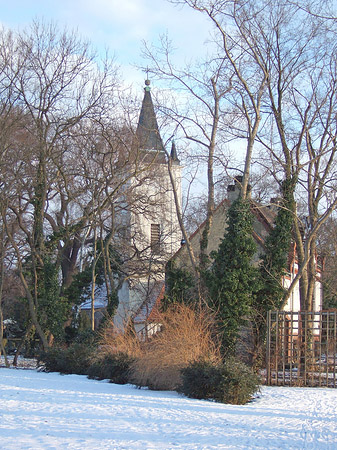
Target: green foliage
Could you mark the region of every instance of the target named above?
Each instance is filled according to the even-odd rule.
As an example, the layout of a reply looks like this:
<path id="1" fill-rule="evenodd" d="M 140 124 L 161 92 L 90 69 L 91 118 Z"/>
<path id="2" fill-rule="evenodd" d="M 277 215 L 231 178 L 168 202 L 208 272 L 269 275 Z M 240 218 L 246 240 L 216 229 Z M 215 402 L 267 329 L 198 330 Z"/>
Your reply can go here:
<path id="1" fill-rule="evenodd" d="M 111 383 L 121 384 L 125 384 L 129 382 L 130 366 L 134 360 L 128 354 L 120 352 L 119 353 L 104 355 L 104 358 L 99 359 L 92 363 L 88 370 L 88 377 L 91 379 L 103 380 L 104 379 L 109 379 Z"/>
<path id="2" fill-rule="evenodd" d="M 208 361 L 197 361 L 192 363 L 181 371 L 182 377 L 182 383 L 179 389 L 180 392 L 191 398 L 212 400 L 223 403 L 227 403 L 239 405 L 245 404 L 250 401 L 259 389 L 259 378 L 249 367 L 233 358 L 230 358 L 223 363 L 216 365 Z"/>
<path id="3" fill-rule="evenodd" d="M 67 348 L 57 347 L 53 347 L 43 352 L 39 355 L 38 362 L 39 366 L 43 367 L 43 370 L 47 372 L 59 372 L 65 374 L 87 374 L 91 359 L 93 355 L 93 349 L 84 344 L 76 343 Z"/>
<path id="4" fill-rule="evenodd" d="M 77 273 L 73 276 L 72 281 L 68 288 L 65 291 L 65 295 L 71 300 L 74 305 L 80 305 L 83 301 L 85 296 L 89 293 L 88 288 L 92 279 L 92 274 L 89 266 L 85 268 L 85 269 Z"/>
<path id="5" fill-rule="evenodd" d="M 80 331 L 77 335 L 74 341 L 74 343 L 86 345 L 89 347 L 96 347 L 97 345 L 97 332 L 94 331 L 90 328 L 85 328 Z"/>
<path id="6" fill-rule="evenodd" d="M 335 291 L 336 291 L 336 282 L 335 277 L 330 277 L 324 281 L 323 284 L 323 293 L 324 291 L 323 300 L 323 309 L 337 309 L 337 295 Z"/>
<path id="7" fill-rule="evenodd" d="M 59 372 L 65 374 L 81 374 L 79 375 L 87 374 L 94 354 L 97 350 L 97 346 L 95 344 L 95 334 L 90 329 L 88 331 L 79 335 L 73 344 L 68 347 L 62 346 L 55 346 L 41 352 L 38 358 L 38 364 L 47 372 Z"/>
<path id="8" fill-rule="evenodd" d="M 291 244 L 294 216 L 294 202 L 293 193 L 296 180 L 284 180 L 282 187 L 282 192 L 283 198 L 276 217 L 273 228 L 266 239 L 265 244 L 265 251 L 260 266 L 260 270 L 262 282 L 262 287 L 259 293 L 259 311 L 265 314 L 269 309 L 278 309 L 281 305 L 285 290 L 282 286 L 282 276 L 286 274 L 288 263 L 288 255 Z"/>
<path id="9" fill-rule="evenodd" d="M 42 270 L 39 274 L 40 277 L 38 285 L 38 303 L 39 307 L 38 312 L 39 320 L 44 329 L 52 334 L 56 340 L 62 340 L 64 336 L 64 324 L 68 317 L 71 309 L 71 305 L 66 297 L 60 295 L 59 269 L 56 263 L 52 262 L 49 257 L 45 257 Z"/>
<path id="10" fill-rule="evenodd" d="M 79 224 L 75 224 L 71 225 L 67 225 L 66 227 L 60 226 L 57 230 L 53 230 L 52 234 L 47 235 L 45 242 L 45 248 L 50 252 L 56 251 L 61 241 L 66 242 L 77 234 L 80 229 L 81 225 Z"/>
<path id="11" fill-rule="evenodd" d="M 122 352 L 118 352 L 111 354 L 107 354 L 99 355 L 99 348 L 97 345 L 97 334 L 90 330 L 86 330 L 78 335 L 75 340 L 69 347 L 63 346 L 55 346 L 41 352 L 38 358 L 39 365 L 45 372 L 59 372 L 63 374 L 73 374 L 88 375 L 89 378 L 98 380 L 109 379 L 111 383 L 124 384 L 129 382 L 129 374 L 130 366 L 134 359 L 127 354 Z"/>
<path id="12" fill-rule="evenodd" d="M 209 305 L 216 314 L 219 327 L 222 333 L 222 349 L 225 354 L 234 352 L 239 329 L 245 322 L 251 311 L 251 307 L 254 303 L 259 286 L 259 270 L 252 264 L 253 257 L 256 252 L 256 245 L 252 236 L 253 228 L 253 216 L 250 209 L 250 201 L 239 198 L 229 207 L 226 232 L 217 251 L 212 253 L 213 263 L 209 271 L 204 273 L 205 281 L 209 294 Z"/>
<path id="13" fill-rule="evenodd" d="M 119 300 L 117 290 L 114 288 L 111 293 L 108 299 L 108 301 L 107 312 L 108 316 L 113 317 L 115 313 L 118 306 Z"/>
<path id="14" fill-rule="evenodd" d="M 221 380 L 221 374 L 218 366 L 206 361 L 198 361 L 191 363 L 188 367 L 181 369 L 182 383 L 178 391 L 191 398 L 202 399 L 215 399 L 218 395 L 217 391 L 218 391 Z"/>
<path id="15" fill-rule="evenodd" d="M 172 260 L 167 263 L 166 270 L 166 294 L 164 299 L 162 303 L 164 311 L 170 305 L 175 303 L 179 303 L 188 305 L 194 301 L 193 289 L 194 285 L 194 278 L 188 270 L 184 268 L 178 268 L 174 266 L 174 262 Z"/>
<path id="16" fill-rule="evenodd" d="M 66 289 L 65 294 L 69 300 L 74 305 L 79 305 L 88 298 L 90 297 L 90 293 L 92 278 L 92 273 L 91 266 L 86 266 L 83 271 L 76 274 L 73 278 L 73 280 L 69 287 Z M 96 279 L 98 286 L 104 282 L 99 274 Z"/>
<path id="17" fill-rule="evenodd" d="M 35 300 L 35 304 L 38 321 L 42 329 L 46 336 L 51 335 L 58 341 L 63 341 L 64 337 L 64 324 L 68 319 L 71 312 L 71 304 L 68 298 L 61 293 L 60 268 L 58 263 L 54 260 L 54 256 L 44 249 L 41 265 L 35 266 L 32 256 L 27 257 L 24 263 L 24 275 L 30 288 L 32 296 Z M 22 298 L 21 301 L 27 311 L 26 326 L 29 321 L 28 316 L 28 298 Z"/>
<path id="18" fill-rule="evenodd" d="M 4 311 L 4 317 L 10 319 L 14 321 L 16 325 L 15 330 L 11 333 L 13 338 L 20 339 L 24 336 L 25 331 L 28 326 L 30 318 L 27 298 L 19 296 L 19 297 L 11 299 L 11 301 L 7 302 L 3 305 Z"/>

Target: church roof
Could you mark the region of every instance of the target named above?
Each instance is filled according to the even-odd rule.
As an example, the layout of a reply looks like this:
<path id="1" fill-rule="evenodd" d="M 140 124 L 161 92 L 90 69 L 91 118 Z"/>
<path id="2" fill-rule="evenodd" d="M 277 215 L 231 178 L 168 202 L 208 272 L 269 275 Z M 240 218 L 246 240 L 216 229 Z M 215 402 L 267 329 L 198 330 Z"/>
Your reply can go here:
<path id="1" fill-rule="evenodd" d="M 144 150 L 155 150 L 164 152 L 164 148 L 160 134 L 157 121 L 150 90 L 150 80 L 145 81 L 146 86 L 144 89 L 144 96 L 143 100 L 137 128 L 136 133 L 138 148 Z"/>

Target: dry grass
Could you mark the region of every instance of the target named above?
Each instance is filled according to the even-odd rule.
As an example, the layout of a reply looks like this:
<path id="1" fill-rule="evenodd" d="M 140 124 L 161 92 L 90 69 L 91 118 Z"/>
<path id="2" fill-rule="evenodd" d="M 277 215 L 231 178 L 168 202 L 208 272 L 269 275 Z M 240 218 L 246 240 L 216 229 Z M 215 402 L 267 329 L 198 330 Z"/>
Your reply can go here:
<path id="1" fill-rule="evenodd" d="M 117 354 L 124 354 L 132 358 L 138 358 L 141 354 L 142 350 L 141 347 L 141 343 L 138 338 L 135 332 L 131 327 L 127 327 L 125 331 L 122 331 L 115 328 L 113 324 L 113 319 L 111 319 L 106 325 L 101 333 L 100 342 L 99 348 L 100 348 L 99 354 L 99 358 L 103 358 L 106 356 Z"/>
<path id="2" fill-rule="evenodd" d="M 174 390 L 180 385 L 181 381 L 180 370 L 192 362 L 201 359 L 209 361 L 216 362 L 220 360 L 219 346 L 215 344 L 212 338 L 213 322 L 211 318 L 203 312 L 198 312 L 183 305 L 179 305 L 171 308 L 158 318 L 163 327 L 163 331 L 155 335 L 150 341 L 143 343 L 141 352 L 135 361 L 132 366 L 133 382 L 140 386 L 148 386 L 153 389 L 162 390 Z"/>
<path id="3" fill-rule="evenodd" d="M 162 324 L 162 330 L 149 340 L 145 342 L 141 342 L 132 327 L 127 327 L 126 331 L 122 332 L 114 328 L 113 321 L 108 322 L 101 334 L 99 353 L 95 357 L 96 361 L 102 360 L 106 357 L 121 354 L 125 354 L 133 360 L 131 364 L 131 376 L 130 381 L 140 386 L 146 386 L 158 390 L 175 390 L 181 383 L 180 370 L 194 361 L 201 359 L 215 363 L 220 361 L 219 345 L 215 343 L 213 338 L 214 330 L 214 322 L 210 316 L 203 312 L 198 312 L 184 305 L 175 305 L 163 313 L 158 313 L 157 321 Z"/>

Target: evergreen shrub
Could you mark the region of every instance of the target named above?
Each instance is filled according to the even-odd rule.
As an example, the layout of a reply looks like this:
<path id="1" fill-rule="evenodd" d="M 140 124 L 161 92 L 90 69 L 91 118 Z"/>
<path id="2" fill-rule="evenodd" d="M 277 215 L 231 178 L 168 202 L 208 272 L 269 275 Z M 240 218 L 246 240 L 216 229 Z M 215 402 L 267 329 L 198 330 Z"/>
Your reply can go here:
<path id="1" fill-rule="evenodd" d="M 88 370 L 88 377 L 92 379 L 109 379 L 111 383 L 122 384 L 130 382 L 130 367 L 134 361 L 139 355 L 141 351 L 141 343 L 133 327 L 129 323 L 124 330 L 117 329 L 114 325 L 113 318 L 107 318 L 99 333 L 97 351 L 92 359 L 91 364 Z"/>
<path id="2" fill-rule="evenodd" d="M 59 347 L 53 347 L 43 352 L 39 355 L 38 362 L 41 369 L 47 372 L 59 372 L 63 374 L 72 374 L 87 375 L 93 353 L 93 348 L 83 344 L 76 343 L 67 348 Z"/>
<path id="3" fill-rule="evenodd" d="M 179 391 L 188 397 L 192 398 L 212 400 L 223 403 L 241 405 L 251 401 L 254 395 L 259 389 L 259 377 L 246 365 L 232 357 L 220 364 L 215 364 L 209 361 L 205 361 L 201 360 L 193 362 L 187 367 L 181 370 L 182 382 Z"/>
<path id="4" fill-rule="evenodd" d="M 94 361 L 91 365 L 88 370 L 88 378 L 98 380 L 109 379 L 111 383 L 121 384 L 125 384 L 129 382 L 129 378 L 130 366 L 134 359 L 125 353 L 119 352 L 117 353 L 104 355 L 103 357 Z"/>
<path id="5" fill-rule="evenodd" d="M 96 347 L 94 343 L 94 333 L 90 331 L 79 335 L 75 342 L 68 347 L 64 346 L 55 346 L 41 352 L 38 358 L 38 363 L 41 369 L 47 372 L 59 372 L 63 374 L 74 374 L 87 375 L 94 354 L 96 350 Z"/>
<path id="6" fill-rule="evenodd" d="M 260 287 L 260 273 L 253 263 L 253 259 L 257 249 L 253 234 L 254 219 L 252 214 L 250 201 L 239 198 L 231 204 L 227 212 L 227 228 L 217 251 L 211 253 L 213 262 L 209 270 L 203 273 L 208 291 L 208 303 L 211 310 L 216 311 L 216 317 L 221 336 L 222 354 L 235 354 L 236 345 L 241 329 L 245 324 L 246 319 L 251 316 L 253 307 L 256 301 L 256 294 Z"/>

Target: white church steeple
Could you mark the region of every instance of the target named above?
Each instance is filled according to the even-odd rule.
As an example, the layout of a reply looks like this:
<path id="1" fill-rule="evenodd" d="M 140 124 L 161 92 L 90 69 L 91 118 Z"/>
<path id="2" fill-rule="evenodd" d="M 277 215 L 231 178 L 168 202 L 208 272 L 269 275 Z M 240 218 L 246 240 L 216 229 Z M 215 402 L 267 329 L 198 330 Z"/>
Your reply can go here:
<path id="1" fill-rule="evenodd" d="M 167 262 L 180 246 L 181 240 L 181 233 L 177 217 L 175 199 L 167 164 L 170 163 L 179 200 L 181 202 L 181 169 L 175 145 L 173 141 L 170 152 L 165 149 L 160 133 L 151 94 L 150 81 L 146 79 L 143 99 L 133 145 L 139 163 L 138 172 L 131 181 L 132 200 L 129 206 L 129 218 L 130 244 L 136 256 L 133 261 L 133 273 L 128 277 L 119 293 L 119 305 L 116 316 L 116 320 L 124 322 L 135 314 L 139 307 L 146 302 L 148 298 L 152 298 L 150 294 L 153 289 L 158 289 L 158 283 L 164 283 L 165 271 L 165 266 Z"/>

